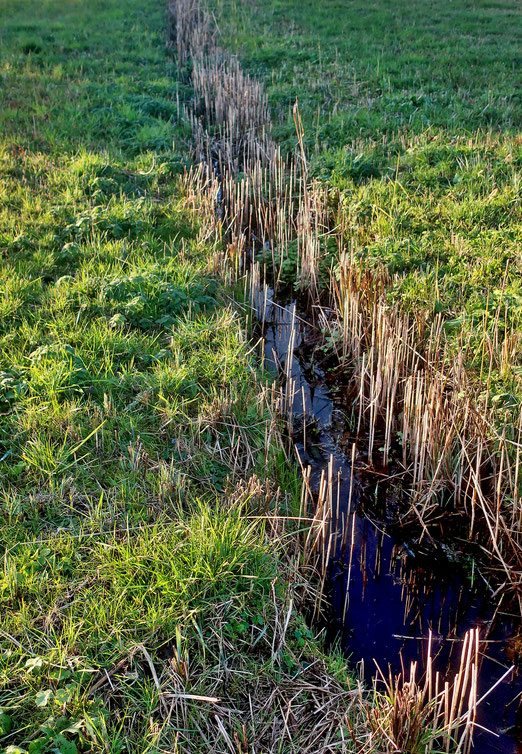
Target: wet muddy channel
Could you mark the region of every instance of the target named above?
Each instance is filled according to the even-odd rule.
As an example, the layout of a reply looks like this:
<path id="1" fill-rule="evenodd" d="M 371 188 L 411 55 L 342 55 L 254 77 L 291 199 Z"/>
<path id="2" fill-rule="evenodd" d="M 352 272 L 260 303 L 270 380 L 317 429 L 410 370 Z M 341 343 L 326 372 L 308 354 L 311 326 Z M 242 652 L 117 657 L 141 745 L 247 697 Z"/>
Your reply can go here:
<path id="1" fill-rule="evenodd" d="M 469 564 L 442 551 L 426 551 L 399 529 L 381 523 L 385 519 L 369 512 L 364 500 L 379 498 L 379 508 L 382 512 L 389 503 L 385 486 L 353 470 L 349 450 L 343 439 L 347 433 L 347 419 L 321 368 L 310 363 L 310 324 L 296 302 L 274 300 L 273 291 L 267 287 L 258 290 L 252 302 L 263 333 L 265 366 L 292 384 L 293 397 L 290 422 L 295 428 L 295 446 L 304 466 L 311 466 L 311 489 L 316 492 L 322 475 L 330 464 L 330 474 L 336 481 L 338 527 L 346 526 L 348 505 L 351 513 L 348 543 L 341 535 L 330 554 L 326 587 L 330 612 L 323 625 L 329 641 L 340 643 L 345 654 L 367 682 L 374 677 L 377 663 L 386 676 L 390 667 L 395 674 L 415 660 L 421 668 L 427 652 L 428 634 L 432 630 L 435 667 L 442 675 L 458 668 L 463 636 L 471 628 L 480 627 L 482 653 L 478 689 L 480 699 L 517 660 L 518 651 L 512 639 L 520 633 L 520 618 L 499 605 L 484 577 Z M 492 732 L 475 731 L 473 751 L 479 754 L 494 752 L 513 754 L 522 752 L 521 727 L 522 676 L 516 669 L 478 706 L 477 723 Z"/>

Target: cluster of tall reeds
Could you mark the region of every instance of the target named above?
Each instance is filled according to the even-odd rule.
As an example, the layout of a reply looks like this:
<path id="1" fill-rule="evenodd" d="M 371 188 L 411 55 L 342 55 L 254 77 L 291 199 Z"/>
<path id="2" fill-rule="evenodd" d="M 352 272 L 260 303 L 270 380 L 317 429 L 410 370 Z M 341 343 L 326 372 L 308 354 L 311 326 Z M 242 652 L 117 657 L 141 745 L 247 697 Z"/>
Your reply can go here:
<path id="1" fill-rule="evenodd" d="M 428 754 L 434 751 L 455 751 L 467 754 L 471 750 L 473 739 L 473 729 L 476 725 L 477 708 L 493 690 L 497 684 L 477 699 L 477 682 L 479 666 L 479 629 L 472 629 L 466 633 L 462 644 L 459 667 L 451 682 L 443 680 L 434 668 L 433 653 L 433 636 L 429 633 L 425 673 L 420 678 L 417 665 L 412 661 L 408 673 L 394 677 L 390 674 L 386 677 L 379 669 L 374 683 L 372 703 L 363 701 L 371 734 L 371 739 L 377 750 L 391 753 L 406 752 L 413 754 Z"/>
<path id="2" fill-rule="evenodd" d="M 263 322 L 266 308 L 267 270 L 276 292 L 286 265 L 295 264 L 295 284 L 327 333 L 346 376 L 346 387 L 355 402 L 357 435 L 363 439 L 368 463 L 377 462 L 386 467 L 392 456 L 400 459 L 410 481 L 410 512 L 428 533 L 431 519 L 439 518 L 448 504 L 468 520 L 468 537 L 479 542 L 501 572 L 504 582 L 518 590 L 522 573 L 522 500 L 519 487 L 521 453 L 522 417 L 514 427 L 500 426 L 487 389 L 479 397 L 476 383 L 465 368 L 469 343 L 462 337 L 457 350 L 449 348 L 441 317 L 409 316 L 389 304 L 386 295 L 392 281 L 384 270 L 366 270 L 350 251 L 344 218 L 327 186 L 309 179 L 302 126 L 297 105 L 294 112 L 299 147 L 293 160 L 284 160 L 272 137 L 269 109 L 261 84 L 242 71 L 238 61 L 217 46 L 214 20 L 198 0 L 172 0 L 169 7 L 173 43 L 184 71 L 190 76 L 195 98 L 186 115 L 192 127 L 197 166 L 185 174 L 186 195 L 200 213 L 202 232 L 219 238 L 213 270 L 228 279 L 245 278 L 245 299 Z M 375 693 L 374 705 L 367 712 L 371 735 L 363 750 L 410 751 L 430 750 L 435 740 L 463 752 L 469 745 L 474 724 L 478 662 L 478 632 L 472 632 L 465 638 L 460 669 L 450 685 L 434 677 L 430 659 L 424 685 L 417 683 L 413 667 L 408 678 L 384 679 L 386 694 Z M 321 479 L 319 495 L 311 495 L 309 470 L 303 467 L 303 494 L 299 519 L 309 524 L 310 501 L 314 498 L 313 519 L 301 540 L 301 561 L 324 574 L 334 547 L 353 548 L 352 506 L 340 514 L 332 464 Z M 491 373 L 499 360 L 508 358 L 515 342 L 512 334 L 502 335 L 498 326 L 493 338 L 485 332 L 483 348 L 485 367 Z M 275 416 L 292 413 L 292 382 L 288 374 L 283 389 L 264 396 Z M 319 580 L 315 607 L 319 610 L 324 581 Z M 260 251 L 264 263 L 255 263 Z"/>
<path id="3" fill-rule="evenodd" d="M 428 532 L 430 522 L 449 509 L 467 523 L 466 537 L 479 543 L 502 581 L 520 593 L 522 584 L 522 497 L 520 488 L 522 417 L 500 413 L 492 400 L 490 375 L 512 357 L 518 343 L 514 332 L 502 332 L 497 316 L 494 333 L 483 331 L 481 372 L 488 377 L 481 383 L 465 366 L 471 357 L 472 342 L 465 335 L 449 344 L 441 314 L 431 318 L 425 313 L 414 317 L 389 304 L 386 295 L 393 281 L 384 270 L 370 271 L 361 264 L 350 249 L 345 219 L 327 185 L 309 180 L 302 127 L 297 106 L 294 113 L 299 147 L 294 160 L 284 160 L 270 136 L 271 122 L 262 85 L 242 71 L 237 59 L 217 48 L 211 16 L 195 0 L 178 0 L 170 5 L 179 61 L 189 63 L 196 100 L 190 114 L 199 165 L 187 178 L 187 185 L 198 197 L 205 191 L 209 222 L 225 241 L 215 266 L 226 275 L 244 274 L 257 252 L 262 251 L 276 289 L 283 270 L 290 260 L 295 266 L 295 286 L 304 294 L 327 330 L 346 375 L 347 384 L 357 408 L 357 432 L 364 440 L 368 462 L 385 465 L 398 456 L 410 479 L 410 512 Z"/>

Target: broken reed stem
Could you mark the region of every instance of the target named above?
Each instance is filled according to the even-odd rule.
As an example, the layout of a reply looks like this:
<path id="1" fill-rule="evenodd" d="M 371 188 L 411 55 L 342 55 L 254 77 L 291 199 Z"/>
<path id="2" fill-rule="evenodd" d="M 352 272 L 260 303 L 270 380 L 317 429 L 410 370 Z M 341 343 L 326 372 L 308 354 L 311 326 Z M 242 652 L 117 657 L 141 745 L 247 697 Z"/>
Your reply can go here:
<path id="1" fill-rule="evenodd" d="M 477 708 L 499 683 L 506 679 L 513 669 L 509 669 L 486 694 L 477 700 L 477 688 L 480 648 L 479 629 L 472 629 L 465 634 L 462 645 L 459 667 L 453 678 L 443 680 L 438 672 L 434 670 L 433 649 L 433 638 L 430 631 L 428 638 L 426 665 L 423 684 L 417 678 L 417 663 L 411 662 L 408 677 L 402 675 L 385 677 L 378 666 L 373 691 L 373 701 L 371 705 L 362 700 L 371 734 L 371 743 L 379 751 L 391 752 L 404 751 L 456 751 L 466 754 L 471 750 L 476 722 Z M 379 690 L 378 683 L 383 683 L 384 693 Z"/>

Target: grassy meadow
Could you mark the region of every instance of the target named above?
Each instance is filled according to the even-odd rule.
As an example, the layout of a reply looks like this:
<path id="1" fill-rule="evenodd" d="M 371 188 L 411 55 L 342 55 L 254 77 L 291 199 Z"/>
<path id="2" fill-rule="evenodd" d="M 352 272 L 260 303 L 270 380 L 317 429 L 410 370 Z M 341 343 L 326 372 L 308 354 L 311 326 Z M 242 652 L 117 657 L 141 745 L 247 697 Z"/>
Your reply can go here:
<path id="1" fill-rule="evenodd" d="M 246 515 L 270 508 L 278 485 L 284 482 L 286 506 L 292 507 L 298 485 L 276 439 L 277 430 L 263 400 L 263 381 L 229 292 L 209 272 L 214 246 L 201 235 L 196 213 L 188 207 L 180 178 L 187 154 L 187 132 L 176 116 L 176 72 L 166 47 L 166 8 L 155 0 L 46 0 L 36 7 L 26 0 L 1 0 L 0 61 L 0 508 L 0 749 L 10 754 L 96 752 L 227 751 L 231 737 L 241 742 L 276 735 L 275 712 L 263 703 L 280 683 L 288 683 L 292 699 L 307 703 L 297 685 L 309 662 L 310 633 L 287 601 L 277 539 L 269 540 L 262 524 Z M 323 663 L 315 647 L 313 661 Z"/>
<path id="2" fill-rule="evenodd" d="M 273 514 L 298 516 L 302 482 L 282 440 L 269 377 L 263 372 L 240 305 L 241 293 L 213 273 L 220 239 L 212 235 L 182 176 L 191 159 L 192 131 L 176 105 L 195 98 L 167 46 L 167 10 L 162 0 L 45 0 L 0 0 L 0 625 L 0 750 L 8 754 L 211 752 L 222 753 L 378 751 L 394 719 L 385 703 L 384 723 L 356 700 L 346 661 L 333 651 L 326 656 L 300 613 L 300 595 L 313 587 L 289 562 L 297 536 Z M 397 4 L 387 0 L 302 3 L 297 0 L 211 1 L 222 46 L 239 53 L 243 67 L 264 85 L 272 113 L 274 140 L 290 155 L 297 147 L 292 107 L 298 97 L 310 176 L 327 183 L 342 216 L 346 243 L 363 266 L 388 270 L 388 304 L 421 319 L 441 315 L 450 342 L 470 341 L 467 367 L 511 418 L 520 410 L 522 321 L 520 179 L 522 155 L 516 6 L 512 0 Z M 489 348 L 499 334 L 514 344 L 504 360 L 490 367 Z"/>

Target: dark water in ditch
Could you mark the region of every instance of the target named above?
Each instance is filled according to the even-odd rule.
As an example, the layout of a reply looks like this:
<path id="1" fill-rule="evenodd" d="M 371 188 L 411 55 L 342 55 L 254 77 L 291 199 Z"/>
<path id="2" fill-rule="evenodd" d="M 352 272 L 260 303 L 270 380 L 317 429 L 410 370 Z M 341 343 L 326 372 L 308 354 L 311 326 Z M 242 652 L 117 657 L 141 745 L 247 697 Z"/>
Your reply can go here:
<path id="1" fill-rule="evenodd" d="M 433 632 L 432 649 L 436 670 L 444 674 L 458 669 L 463 636 L 471 628 L 480 627 L 482 657 L 479 675 L 478 699 L 487 692 L 517 660 L 513 643 L 520 626 L 520 616 L 503 612 L 481 574 L 466 572 L 463 564 L 446 556 L 423 552 L 412 542 L 404 541 L 400 533 L 370 519 L 364 505 L 364 480 L 351 479 L 351 462 L 340 438 L 346 433 L 347 421 L 333 397 L 323 373 L 304 353 L 311 326 L 300 317 L 294 301 L 280 306 L 269 288 L 266 294 L 259 293 L 254 305 L 263 329 L 266 366 L 294 381 L 292 420 L 296 427 L 305 423 L 309 428 L 306 439 L 302 432 L 296 432 L 296 444 L 303 463 L 312 469 L 312 489 L 316 491 L 323 470 L 332 462 L 341 518 L 351 497 L 353 529 L 346 547 L 338 546 L 331 559 L 327 588 L 331 610 L 326 629 L 330 640 L 340 642 L 345 653 L 368 682 L 374 677 L 377 663 L 386 676 L 389 668 L 395 673 L 417 660 L 421 670 L 427 653 L 428 631 Z M 516 669 L 478 706 L 477 723 L 490 731 L 475 730 L 473 751 L 477 754 L 520 754 L 522 750 L 522 678 Z M 371 495 L 377 494 L 376 483 L 372 482 Z"/>

